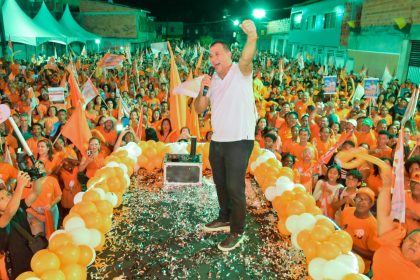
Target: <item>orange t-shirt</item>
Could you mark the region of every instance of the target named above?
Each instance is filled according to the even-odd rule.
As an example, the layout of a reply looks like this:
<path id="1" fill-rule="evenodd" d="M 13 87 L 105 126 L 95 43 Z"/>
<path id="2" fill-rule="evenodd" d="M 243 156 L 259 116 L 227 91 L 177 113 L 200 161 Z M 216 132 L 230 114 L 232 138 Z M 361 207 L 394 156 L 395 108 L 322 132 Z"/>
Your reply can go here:
<path id="1" fill-rule="evenodd" d="M 4 181 L 4 183 L 8 183 L 6 182 L 11 178 L 17 179 L 18 170 L 16 168 L 9 164 L 8 163 L 0 162 L 0 179 Z"/>
<path id="2" fill-rule="evenodd" d="M 375 196 L 379 196 L 379 192 L 383 186 L 383 182 L 379 174 L 376 176 L 372 174 L 374 173 L 370 174 L 366 180 L 366 184 L 375 194 Z"/>
<path id="3" fill-rule="evenodd" d="M 413 263 L 405 259 L 401 251 L 400 246 L 406 234 L 406 230 L 398 224 L 396 224 L 395 228 L 385 233 L 378 238 L 380 246 L 376 251 L 373 260 L 373 280 L 381 280 L 385 279 L 390 280 L 403 280 L 420 279 L 420 268 Z"/>
<path id="4" fill-rule="evenodd" d="M 377 140 L 372 130 L 368 133 L 365 133 L 357 132 L 356 130 L 355 134 L 357 139 L 358 145 L 365 143 L 369 145 L 370 148 L 376 146 Z"/>
<path id="5" fill-rule="evenodd" d="M 70 172 L 64 169 L 61 169 L 60 172 L 59 176 L 63 186 L 62 197 L 61 202 L 60 202 L 62 207 L 68 209 L 72 207 L 73 207 L 74 203 L 73 201 L 74 197 L 77 193 L 81 191 L 81 187 L 77 179 L 78 168 L 74 168 L 72 172 Z"/>
<path id="6" fill-rule="evenodd" d="M 86 168 L 86 175 L 88 178 L 92 178 L 97 170 L 101 168 L 105 165 L 104 160 L 105 160 L 105 156 L 103 154 L 99 153 L 97 157 L 90 163 L 88 165 Z"/>
<path id="7" fill-rule="evenodd" d="M 50 133 L 53 127 L 54 123 L 59 122 L 58 117 L 54 116 L 55 117 L 48 117 L 44 118 L 44 125 L 45 129 L 44 130 L 46 135 L 50 135 Z"/>
<path id="8" fill-rule="evenodd" d="M 47 176 L 43 184 L 42 185 L 42 190 L 40 194 L 36 200 L 32 205 L 31 207 L 35 208 L 38 207 L 43 207 L 47 205 L 51 205 L 54 200 L 58 197 L 62 195 L 62 190 L 61 192 L 60 186 L 57 179 L 55 177 L 51 176 Z"/>
<path id="9" fill-rule="evenodd" d="M 318 152 L 316 148 L 312 143 L 308 142 L 307 145 L 303 146 L 299 144 L 301 143 L 295 143 L 292 147 L 291 153 L 295 156 L 298 161 L 303 161 L 303 159 L 302 154 L 304 149 L 308 148 L 312 148 L 314 152 L 314 159 L 318 159 Z"/>
<path id="10" fill-rule="evenodd" d="M 35 158 L 38 156 L 38 149 L 37 145 L 39 140 L 38 140 L 33 137 L 32 137 L 27 140 L 26 141 Z M 47 139 L 43 137 L 42 136 L 40 140 L 47 140 Z"/>
<path id="11" fill-rule="evenodd" d="M 160 132 L 157 132 L 157 135 L 160 142 L 169 143 L 176 142 L 178 138 L 178 133 L 176 131 L 172 131 L 165 137 L 160 134 Z"/>
<path id="12" fill-rule="evenodd" d="M 406 209 L 410 209 L 410 211 L 414 212 L 418 216 L 420 216 L 420 203 L 415 201 L 412 197 L 411 193 L 410 191 L 406 191 L 405 196 Z M 420 229 L 420 222 L 413 219 L 408 216 L 407 215 L 407 210 L 406 212 L 406 222 L 404 225 L 407 231 L 407 233 L 409 233 L 413 230 L 418 229 Z"/>
<path id="13" fill-rule="evenodd" d="M 316 163 L 316 161 L 312 161 L 311 163 L 307 163 L 303 161 L 299 161 L 295 164 L 294 169 L 295 169 L 299 172 L 300 176 L 300 184 L 304 185 L 306 189 L 309 194 L 312 194 L 313 176 L 317 171 L 318 170 L 310 170 Z"/>
<path id="14" fill-rule="evenodd" d="M 334 140 L 333 140 L 330 138 L 328 139 L 326 143 L 322 142 L 320 138 L 313 138 L 312 143 L 315 146 L 318 153 L 318 157 L 322 158 L 321 157 L 328 152 L 328 151 L 334 144 Z M 327 158 L 324 162 L 329 162 L 333 154 L 331 154 L 331 156 Z"/>
<path id="15" fill-rule="evenodd" d="M 365 219 L 358 218 L 354 215 L 356 208 L 354 207 L 346 207 L 342 212 L 339 219 L 339 224 L 345 231 L 351 235 L 353 241 L 353 245 L 363 249 L 371 251 L 375 251 L 379 248 L 379 244 L 377 238 L 377 223 L 375 217 L 372 215 Z M 365 265 L 365 274 L 370 270 L 371 261 L 364 259 Z"/>

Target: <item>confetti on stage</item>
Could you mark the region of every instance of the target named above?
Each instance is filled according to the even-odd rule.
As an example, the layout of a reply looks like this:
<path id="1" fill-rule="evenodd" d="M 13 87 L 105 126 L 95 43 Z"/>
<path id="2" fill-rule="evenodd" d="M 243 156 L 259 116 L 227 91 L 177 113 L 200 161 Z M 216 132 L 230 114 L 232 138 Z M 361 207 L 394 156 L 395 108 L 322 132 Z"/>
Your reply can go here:
<path id="1" fill-rule="evenodd" d="M 90 279 L 262 279 L 303 279 L 307 277 L 306 264 L 303 254 L 291 246 L 290 241 L 281 238 L 276 231 L 277 216 L 266 203 L 254 182 L 247 184 L 247 201 L 248 205 L 246 239 L 240 248 L 228 253 L 223 253 L 217 249 L 217 244 L 224 239 L 225 234 L 205 234 L 201 229 L 202 224 L 211 221 L 218 215 L 218 205 L 216 191 L 210 180 L 204 180 L 203 186 L 199 187 L 186 186 L 174 188 L 169 191 L 162 190 L 162 174 L 148 174 L 150 175 L 133 177 L 130 189 L 125 195 L 123 205 L 115 211 L 112 231 L 107 234 L 106 250 L 98 254 L 95 264 L 89 268 Z"/>

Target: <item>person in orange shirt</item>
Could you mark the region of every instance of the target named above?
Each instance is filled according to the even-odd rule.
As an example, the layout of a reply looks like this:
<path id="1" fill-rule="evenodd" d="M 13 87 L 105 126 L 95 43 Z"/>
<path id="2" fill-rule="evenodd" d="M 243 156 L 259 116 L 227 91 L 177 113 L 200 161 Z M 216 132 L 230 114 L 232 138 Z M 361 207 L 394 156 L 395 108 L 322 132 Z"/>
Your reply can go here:
<path id="1" fill-rule="evenodd" d="M 287 113 L 285 116 L 286 122 L 280 127 L 279 131 L 279 135 L 282 141 L 282 143 L 285 143 L 287 139 L 288 139 L 292 138 L 291 129 L 294 126 L 299 124 L 298 119 L 298 114 L 295 112 L 294 111 Z"/>
<path id="2" fill-rule="evenodd" d="M 77 179 L 78 168 L 77 167 L 72 160 L 68 160 L 66 157 L 63 161 L 62 166 L 59 170 L 59 180 L 62 187 L 62 198 L 60 204 L 60 216 L 65 217 L 69 212 L 72 207 L 73 207 L 74 203 L 73 201 L 76 194 L 81 191 L 81 186 Z"/>
<path id="3" fill-rule="evenodd" d="M 59 121 L 59 120 L 57 116 L 57 108 L 54 106 L 50 106 L 48 110 L 47 116 L 43 118 L 40 122 L 44 127 L 45 129 L 45 135 L 49 136 L 55 122 Z"/>
<path id="4" fill-rule="evenodd" d="M 380 115 L 379 115 L 381 119 L 385 120 L 387 125 L 388 126 L 392 124 L 392 117 L 389 113 L 388 115 L 389 110 L 386 106 L 382 106 L 380 110 Z"/>
<path id="5" fill-rule="evenodd" d="M 372 147 L 376 145 L 377 141 L 375 136 L 372 130 L 371 129 L 373 126 L 373 121 L 369 118 L 364 118 L 360 126 L 360 131 L 356 131 L 355 134 L 356 135 L 358 144 L 366 143 L 370 147 Z"/>
<path id="6" fill-rule="evenodd" d="M 378 137 L 379 132 L 383 130 L 387 131 L 388 127 L 385 120 L 381 119 L 381 121 L 380 119 L 376 125 L 375 130 L 375 136 Z"/>
<path id="7" fill-rule="evenodd" d="M 42 136 L 43 128 L 43 126 L 42 125 L 38 123 L 34 123 L 32 126 L 32 134 L 33 136 L 27 140 L 26 141 L 35 158 L 38 156 L 38 141 L 42 140 L 46 140 L 46 138 Z"/>
<path id="8" fill-rule="evenodd" d="M 300 183 L 305 186 L 306 191 L 311 194 L 312 194 L 313 185 L 314 183 L 314 178 L 312 177 L 316 177 L 320 170 L 313 170 L 316 164 L 316 162 L 314 159 L 314 152 L 313 148 L 307 147 L 302 152 L 302 160 L 296 162 L 295 167 L 299 172 L 300 176 Z"/>
<path id="9" fill-rule="evenodd" d="M 89 141 L 88 153 L 87 157 L 83 157 L 78 168 L 78 179 L 83 191 L 86 187 L 87 181 L 92 177 L 93 177 L 96 171 L 104 166 L 105 164 L 104 162 L 105 158 L 101 152 L 100 154 L 101 144 L 100 140 L 96 137 L 92 137 Z"/>
<path id="10" fill-rule="evenodd" d="M 100 152 L 105 156 L 109 155 L 113 149 L 113 148 L 118 137 L 115 127 L 116 119 L 112 117 L 108 117 L 104 119 L 104 123 L 102 127 L 98 127 L 92 130 L 92 134 L 98 136 L 98 139 L 101 139 L 101 150 Z"/>
<path id="11" fill-rule="evenodd" d="M 176 131 L 172 130 L 171 122 L 170 119 L 166 118 L 164 120 L 163 118 L 161 125 L 161 129 L 157 131 L 158 137 L 160 142 L 169 143 L 176 142 L 178 137 Z"/>
<path id="12" fill-rule="evenodd" d="M 379 168 L 377 165 L 373 165 L 366 179 L 366 186 L 372 190 L 375 194 L 375 197 L 377 197 L 383 185 L 382 179 L 379 172 Z M 391 158 L 387 158 L 384 157 L 380 158 L 380 159 L 389 165 L 392 166 L 393 163 Z"/>
<path id="13" fill-rule="evenodd" d="M 370 211 L 370 210 L 374 204 L 375 198 L 373 191 L 368 188 L 364 187 L 357 190 L 357 193 L 355 199 L 355 207 L 348 207 L 343 210 L 339 218 L 339 224 L 341 228 L 351 235 L 353 242 L 353 246 L 352 251 L 356 253 L 362 257 L 365 263 L 365 274 L 369 272 L 372 258 L 375 251 L 378 249 L 379 245 L 377 238 L 377 221 Z"/>
<path id="14" fill-rule="evenodd" d="M 18 170 L 12 165 L 4 162 L 0 162 L 0 189 L 3 189 L 10 190 L 12 185 L 14 184 L 17 178 L 18 172 Z"/>
<path id="15" fill-rule="evenodd" d="M 293 182 L 296 183 L 301 183 L 300 180 L 300 175 L 299 170 L 297 170 L 294 166 L 296 162 L 296 160 L 294 156 L 292 154 L 288 153 L 282 153 L 282 160 L 281 160 L 283 167 L 287 167 L 293 170 L 294 175 Z"/>
<path id="16" fill-rule="evenodd" d="M 270 133 L 266 133 L 264 136 L 264 148 L 270 151 L 275 155 L 277 160 L 281 161 L 281 155 L 275 150 L 274 145 L 277 140 L 277 136 L 274 134 Z"/>
<path id="17" fill-rule="evenodd" d="M 264 148 L 264 136 L 267 132 L 267 122 L 266 118 L 259 118 L 256 124 L 255 133 L 255 141 L 257 141 L 260 145 L 261 148 Z"/>
<path id="18" fill-rule="evenodd" d="M 55 177 L 47 175 L 42 185 L 42 190 L 40 194 L 36 200 L 32 205 L 27 211 L 28 217 L 28 221 L 31 227 L 32 234 L 36 235 L 41 232 L 47 233 L 46 232 L 47 227 L 53 226 L 55 231 L 58 227 L 59 213 L 57 205 L 61 201 L 62 192 L 58 181 Z M 47 220 L 45 216 L 45 211 L 50 211 L 53 221 L 53 225 L 48 225 Z"/>
<path id="19" fill-rule="evenodd" d="M 406 191 L 405 201 L 406 203 L 406 221 L 404 225 L 408 233 L 409 232 L 420 228 L 420 171 L 415 171 L 411 176 L 409 184 L 410 189 Z"/>
<path id="20" fill-rule="evenodd" d="M 298 113 L 299 117 L 306 113 L 307 108 L 309 105 L 313 105 L 313 103 L 310 99 L 309 94 L 308 92 L 303 92 L 301 96 L 302 96 L 302 99 L 296 102 L 295 107 L 295 111 Z"/>
<path id="21" fill-rule="evenodd" d="M 339 105 L 336 111 L 336 113 L 340 120 L 347 120 L 347 117 L 351 109 L 347 107 L 347 103 L 346 99 L 342 98 L 340 98 Z"/>
<path id="22" fill-rule="evenodd" d="M 312 149 L 314 153 L 314 160 L 318 159 L 318 153 L 315 147 L 312 143 L 309 142 L 310 134 L 309 130 L 306 128 L 301 128 L 299 131 L 299 137 L 300 141 L 292 146 L 292 150 L 291 153 L 297 158 L 297 162 L 303 160 L 302 155 L 303 157 L 303 150 L 308 147 Z"/>
<path id="23" fill-rule="evenodd" d="M 378 238 L 380 246 L 376 251 L 373 258 L 373 280 L 381 280 L 385 279 L 394 280 L 403 280 L 420 279 L 420 229 L 415 229 L 407 234 L 406 229 L 401 226 L 398 222 L 394 222 L 394 218 L 391 212 L 391 199 L 392 173 L 381 170 L 382 179 L 384 184 L 379 194 L 377 202 L 377 210 Z"/>
<path id="24" fill-rule="evenodd" d="M 331 137 L 331 129 L 328 127 L 322 127 L 320 131 L 320 136 L 312 139 L 312 143 L 316 148 L 319 157 L 321 157 L 328 152 L 330 148 L 334 145 L 334 141 Z M 324 162 L 329 162 L 333 154 L 332 153 L 330 157 L 325 159 Z"/>
<path id="25" fill-rule="evenodd" d="M 59 164 L 59 158 L 54 158 L 53 155 L 53 151 L 52 144 L 48 139 L 38 140 L 38 146 L 37 144 L 38 149 L 38 153 L 37 160 L 41 161 L 44 163 L 46 172 L 48 176 L 49 175 L 54 174 L 54 173 L 57 168 Z"/>
<path id="26" fill-rule="evenodd" d="M 370 154 L 379 158 L 384 157 L 388 158 L 392 158 L 392 150 L 388 145 L 390 138 L 390 134 L 385 130 L 383 130 L 378 133 L 377 141 L 377 145 L 369 151 Z"/>
<path id="27" fill-rule="evenodd" d="M 282 153 L 292 153 L 293 145 L 299 143 L 299 132 L 300 128 L 299 125 L 295 125 L 291 128 L 291 132 L 292 138 L 288 139 L 286 139 L 286 141 L 282 143 L 281 149 Z"/>

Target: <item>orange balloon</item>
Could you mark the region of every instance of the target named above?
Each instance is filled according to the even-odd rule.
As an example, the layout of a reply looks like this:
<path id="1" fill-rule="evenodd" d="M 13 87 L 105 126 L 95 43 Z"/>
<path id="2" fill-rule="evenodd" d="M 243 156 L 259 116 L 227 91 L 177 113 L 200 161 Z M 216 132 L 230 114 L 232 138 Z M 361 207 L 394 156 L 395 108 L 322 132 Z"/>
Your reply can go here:
<path id="1" fill-rule="evenodd" d="M 82 201 L 86 201 L 87 202 L 91 201 L 91 202 L 100 200 L 100 196 L 98 192 L 91 190 L 89 191 L 87 191 L 83 196 Z"/>
<path id="2" fill-rule="evenodd" d="M 47 271 L 50 270 L 58 270 L 60 267 L 60 261 L 56 254 L 55 254 L 51 251 L 47 249 L 44 249 L 39 251 L 32 257 L 31 262 L 31 269 L 37 274 L 42 274 Z"/>
<path id="3" fill-rule="evenodd" d="M 342 252 L 343 253 L 347 253 L 351 251 L 353 245 L 353 241 L 351 237 L 346 231 L 342 230 L 338 230 L 334 232 L 333 233 L 328 239 L 328 241 L 335 243 L 338 247 L 339 246 Z"/>
<path id="4" fill-rule="evenodd" d="M 277 198 L 276 196 L 272 202 L 273 210 L 274 208 L 277 212 L 278 213 L 282 211 L 283 210 L 285 210 L 280 207 L 282 207 L 281 200 L 281 199 L 278 195 Z"/>
<path id="5" fill-rule="evenodd" d="M 63 246 L 59 248 L 54 251 L 56 253 L 60 260 L 62 266 L 65 265 L 73 263 L 77 263 L 78 260 L 80 255 L 80 250 L 78 246 L 77 245 L 69 244 L 70 245 Z"/>
<path id="6" fill-rule="evenodd" d="M 91 264 L 93 257 L 94 259 L 94 253 L 92 249 L 89 246 L 85 245 L 80 245 L 79 247 L 80 255 L 79 253 L 79 258 L 77 263 L 83 266 L 83 267 L 87 267 L 90 262 Z"/>
<path id="7" fill-rule="evenodd" d="M 100 213 L 104 215 L 111 215 L 113 212 L 113 207 L 111 203 L 109 201 L 105 200 L 97 200 L 99 201 L 95 201 L 94 203 Z"/>
<path id="8" fill-rule="evenodd" d="M 85 268 L 78 264 L 70 264 L 65 266 L 64 267 L 63 265 L 62 270 L 65 275 L 65 279 L 68 280 L 83 280 L 87 279 L 87 273 L 86 268 Z"/>
<path id="9" fill-rule="evenodd" d="M 317 249 L 321 244 L 321 242 L 312 240 L 312 242 L 306 242 L 303 247 L 300 245 L 306 258 L 308 263 L 314 258 L 317 257 Z"/>
<path id="10" fill-rule="evenodd" d="M 103 189 L 105 192 L 109 192 L 109 188 L 106 182 L 102 182 L 97 184 L 93 187 Z"/>
<path id="11" fill-rule="evenodd" d="M 288 177 L 293 183 L 294 179 L 294 173 L 292 169 L 288 167 L 281 167 L 278 174 L 280 178 L 282 176 Z"/>
<path id="12" fill-rule="evenodd" d="M 352 273 L 350 274 L 348 274 L 341 279 L 343 280 L 364 280 L 364 279 L 361 275 Z"/>
<path id="13" fill-rule="evenodd" d="M 51 238 L 49 242 L 48 249 L 55 252 L 56 251 L 60 248 L 61 248 L 65 246 L 73 244 L 73 240 L 71 236 L 67 233 L 62 233 L 55 235 Z"/>
<path id="14" fill-rule="evenodd" d="M 86 227 L 87 228 L 92 228 L 97 229 L 99 230 L 102 226 L 102 216 L 100 212 L 93 212 L 91 213 L 82 215 L 82 219 L 84 220 Z"/>
<path id="15" fill-rule="evenodd" d="M 313 216 L 320 215 L 322 214 L 322 211 L 318 206 L 314 206 L 308 209 L 306 209 L 308 213 L 315 215 Z"/>
<path id="16" fill-rule="evenodd" d="M 297 236 L 297 242 L 299 246 L 303 249 L 305 246 L 307 242 L 311 243 L 314 241 L 311 238 L 311 231 L 307 229 L 300 231 Z"/>
<path id="17" fill-rule="evenodd" d="M 284 236 L 290 236 L 291 234 L 287 229 L 285 225 L 285 220 L 281 219 L 279 219 L 277 226 L 277 228 L 280 234 Z"/>
<path id="18" fill-rule="evenodd" d="M 112 227 L 112 218 L 108 215 L 102 215 L 102 224 L 100 228 L 99 229 L 102 233 L 106 233 L 110 231 Z"/>
<path id="19" fill-rule="evenodd" d="M 146 171 L 150 173 L 153 172 L 154 168 L 154 165 L 152 161 L 150 160 L 149 159 L 145 167 L 145 169 L 148 170 Z"/>
<path id="20" fill-rule="evenodd" d="M 333 232 L 330 228 L 322 225 L 315 225 L 311 232 L 311 237 L 313 240 L 322 241 L 326 240 Z"/>
<path id="21" fill-rule="evenodd" d="M 45 272 L 41 275 L 41 279 L 44 280 L 66 280 L 64 273 L 60 270 L 50 270 Z"/>
<path id="22" fill-rule="evenodd" d="M 335 231 L 335 225 L 330 220 L 326 219 L 319 219 L 316 223 L 315 225 L 319 225 L 324 226 L 328 228 L 329 228 L 332 233 Z"/>
<path id="23" fill-rule="evenodd" d="M 80 216 L 87 215 L 91 213 L 94 213 L 98 211 L 94 203 L 92 202 L 87 202 L 83 201 L 79 203 L 73 206 L 73 207 L 70 211 L 70 213 L 74 213 L 75 212 L 79 214 Z"/>
<path id="24" fill-rule="evenodd" d="M 317 257 L 319 257 L 323 258 L 327 260 L 331 260 L 336 258 L 337 256 L 341 254 L 341 250 L 339 246 L 338 246 L 334 243 L 328 241 L 324 241 L 319 245 L 317 245 Z"/>
<path id="25" fill-rule="evenodd" d="M 123 194 L 118 192 L 116 192 L 115 195 L 116 195 L 118 199 L 117 203 L 118 204 L 114 207 L 117 208 L 122 204 L 123 200 Z"/>
<path id="26" fill-rule="evenodd" d="M 294 200 L 295 201 L 291 201 L 287 206 L 286 210 L 287 216 L 295 215 L 299 215 L 305 212 L 305 206 L 301 202 Z"/>
<path id="27" fill-rule="evenodd" d="M 144 155 L 140 155 L 137 159 L 137 162 L 140 167 L 144 168 L 146 165 L 148 161 L 148 160 Z"/>
<path id="28" fill-rule="evenodd" d="M 305 192 L 303 192 L 297 191 L 299 192 L 294 191 L 295 193 L 295 199 L 301 202 L 305 207 L 306 211 L 316 206 L 316 204 L 315 200 L 312 195 L 309 194 Z M 300 188 L 299 190 L 301 190 Z"/>

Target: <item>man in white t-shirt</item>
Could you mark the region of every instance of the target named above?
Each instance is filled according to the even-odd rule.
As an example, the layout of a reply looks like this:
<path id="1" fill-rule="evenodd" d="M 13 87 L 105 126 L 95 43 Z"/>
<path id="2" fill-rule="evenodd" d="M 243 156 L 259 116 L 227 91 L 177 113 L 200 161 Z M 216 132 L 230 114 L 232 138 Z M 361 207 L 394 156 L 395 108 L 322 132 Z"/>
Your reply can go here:
<path id="1" fill-rule="evenodd" d="M 210 61 L 215 70 L 213 77 L 205 75 L 202 81 L 200 92 L 195 101 L 195 108 L 198 113 L 203 113 L 210 104 L 211 106 L 211 119 L 213 131 L 209 157 L 218 196 L 220 209 L 218 218 L 204 226 L 204 230 L 208 232 L 223 231 L 229 231 L 228 237 L 217 246 L 221 251 L 231 251 L 242 243 L 245 224 L 246 205 L 245 192 L 245 175 L 250 155 L 254 146 L 255 130 L 257 115 L 252 86 L 252 80 L 253 58 L 256 50 L 257 34 L 254 22 L 246 19 L 240 26 L 247 36 L 247 40 L 238 63 L 232 63 L 231 54 L 228 45 L 219 41 L 213 43 L 210 47 Z"/>

